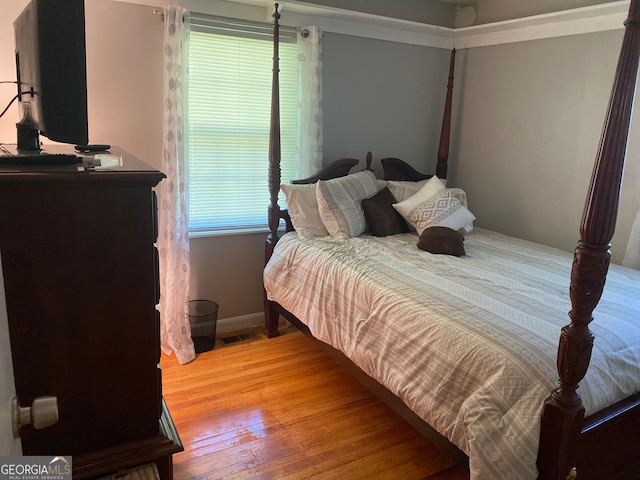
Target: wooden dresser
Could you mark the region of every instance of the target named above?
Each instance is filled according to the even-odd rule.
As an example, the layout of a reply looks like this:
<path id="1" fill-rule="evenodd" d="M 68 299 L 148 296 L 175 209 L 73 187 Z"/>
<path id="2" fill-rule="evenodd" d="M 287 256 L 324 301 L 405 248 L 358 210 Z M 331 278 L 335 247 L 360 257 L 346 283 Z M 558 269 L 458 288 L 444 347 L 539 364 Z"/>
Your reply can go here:
<path id="1" fill-rule="evenodd" d="M 30 424 L 21 428 L 23 455 L 72 455 L 74 479 L 93 478 L 154 461 L 163 480 L 172 478 L 172 454 L 181 451 L 182 447 L 162 397 L 159 333 L 159 314 L 156 308 L 159 297 L 156 206 L 154 187 L 165 175 L 123 152 L 111 151 L 122 156 L 123 166 L 97 171 L 81 170 L 77 165 L 49 167 L 0 165 L 0 243 L 17 397 L 21 406 L 30 406 L 36 397 L 56 396 L 60 421 L 46 429 L 34 429 Z"/>

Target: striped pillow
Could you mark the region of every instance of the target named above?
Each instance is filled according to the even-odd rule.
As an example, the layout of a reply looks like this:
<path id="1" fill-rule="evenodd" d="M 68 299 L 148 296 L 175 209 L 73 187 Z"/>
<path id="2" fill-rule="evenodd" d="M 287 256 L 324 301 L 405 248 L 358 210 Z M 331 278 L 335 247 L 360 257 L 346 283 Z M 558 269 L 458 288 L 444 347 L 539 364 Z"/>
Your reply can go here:
<path id="1" fill-rule="evenodd" d="M 378 183 L 373 173 L 366 170 L 342 177 L 325 181 L 318 181 L 316 187 L 316 194 L 320 216 L 325 227 L 332 237 L 345 239 L 361 235 L 366 229 L 366 221 L 363 209 L 361 205 L 362 200 L 369 198 L 378 192 Z"/>
<path id="2" fill-rule="evenodd" d="M 316 196 L 316 184 L 311 184 L 291 185 L 283 184 L 280 189 L 285 193 L 288 212 L 294 228 L 300 238 L 308 238 L 318 236 L 326 236 L 328 233 L 324 225 L 320 216 Z"/>

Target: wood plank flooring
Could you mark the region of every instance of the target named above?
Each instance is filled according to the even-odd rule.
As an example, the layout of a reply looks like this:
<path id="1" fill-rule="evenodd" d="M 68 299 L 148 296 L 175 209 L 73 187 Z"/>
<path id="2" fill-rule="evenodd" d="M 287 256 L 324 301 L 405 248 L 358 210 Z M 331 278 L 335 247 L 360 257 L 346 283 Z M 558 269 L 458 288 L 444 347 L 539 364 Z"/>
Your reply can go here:
<path id="1" fill-rule="evenodd" d="M 256 340 L 222 347 L 201 354 L 189 365 L 179 365 L 173 356 L 162 356 L 163 384 L 164 397 L 186 450 L 174 456 L 174 476 L 175 480 L 206 479 L 394 479 L 469 480 L 469 470 L 457 465 L 351 377 L 310 339 L 293 329 L 278 338 L 268 339 L 261 336 Z"/>

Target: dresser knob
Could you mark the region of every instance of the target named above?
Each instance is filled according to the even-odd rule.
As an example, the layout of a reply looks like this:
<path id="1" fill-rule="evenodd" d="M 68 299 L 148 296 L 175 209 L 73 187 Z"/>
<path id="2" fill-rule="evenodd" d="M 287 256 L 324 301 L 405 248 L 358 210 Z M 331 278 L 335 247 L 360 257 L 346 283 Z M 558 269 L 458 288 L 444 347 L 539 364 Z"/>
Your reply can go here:
<path id="1" fill-rule="evenodd" d="M 31 424 L 36 429 L 41 429 L 46 428 L 57 423 L 59 419 L 57 400 L 56 396 L 35 397 L 31 407 L 23 407 L 19 405 L 17 397 L 12 398 L 12 426 L 14 438 L 20 438 L 20 427 Z"/>

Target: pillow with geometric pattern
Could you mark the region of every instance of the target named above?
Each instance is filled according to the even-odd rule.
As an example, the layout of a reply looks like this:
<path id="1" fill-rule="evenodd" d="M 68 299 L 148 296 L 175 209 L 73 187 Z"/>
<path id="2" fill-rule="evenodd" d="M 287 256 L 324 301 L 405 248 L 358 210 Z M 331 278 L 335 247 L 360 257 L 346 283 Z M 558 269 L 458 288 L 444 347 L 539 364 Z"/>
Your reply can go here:
<path id="1" fill-rule="evenodd" d="M 398 202 L 404 201 L 416 193 L 426 184 L 428 180 L 414 181 L 400 181 L 390 180 L 386 182 L 387 186 L 391 192 Z"/>
<path id="2" fill-rule="evenodd" d="M 432 177 L 422 189 L 406 200 L 392 205 L 420 235 L 426 228 L 434 226 L 443 226 L 456 230 L 471 231 L 475 217 L 458 199 L 455 192 L 447 189 L 436 177 Z"/>

